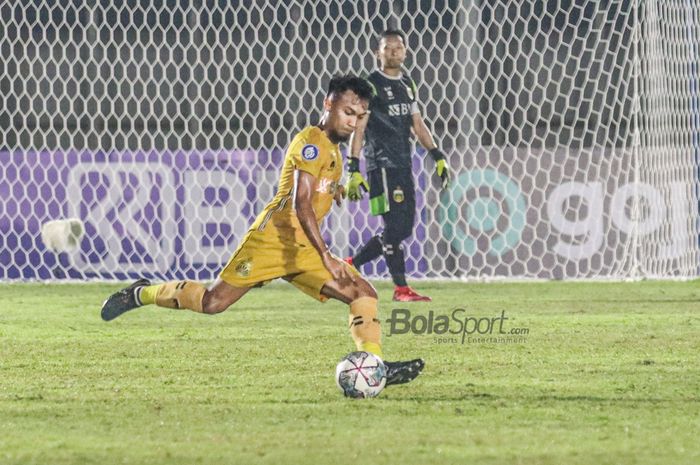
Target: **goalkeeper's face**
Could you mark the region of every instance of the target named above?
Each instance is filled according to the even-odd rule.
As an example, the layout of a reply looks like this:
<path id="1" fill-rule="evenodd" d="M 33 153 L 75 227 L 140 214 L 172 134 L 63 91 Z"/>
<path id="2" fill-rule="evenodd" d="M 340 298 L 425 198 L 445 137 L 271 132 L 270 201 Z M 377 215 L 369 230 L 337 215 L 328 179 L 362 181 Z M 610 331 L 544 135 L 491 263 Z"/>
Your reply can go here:
<path id="1" fill-rule="evenodd" d="M 389 70 L 400 69 L 406 58 L 407 51 L 402 37 L 394 35 L 390 35 L 381 39 L 376 53 L 383 70 Z"/>
<path id="2" fill-rule="evenodd" d="M 355 129 L 368 115 L 368 110 L 369 102 L 361 98 L 351 90 L 347 90 L 340 94 L 334 94 L 326 98 L 324 105 L 326 116 L 324 123 L 324 128 L 331 140 L 335 143 L 344 142 L 348 140 Z"/>

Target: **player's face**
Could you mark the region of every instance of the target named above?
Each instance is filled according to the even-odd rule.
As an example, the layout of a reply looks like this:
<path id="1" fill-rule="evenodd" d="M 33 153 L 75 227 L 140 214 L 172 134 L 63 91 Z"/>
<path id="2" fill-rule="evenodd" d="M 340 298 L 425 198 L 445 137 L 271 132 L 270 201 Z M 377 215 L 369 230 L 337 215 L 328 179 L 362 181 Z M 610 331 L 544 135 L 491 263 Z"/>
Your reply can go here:
<path id="1" fill-rule="evenodd" d="M 352 91 L 348 90 L 332 99 L 326 99 L 325 105 L 325 109 L 328 113 L 327 119 L 325 123 L 325 128 L 331 140 L 335 143 L 347 141 L 357 126 L 359 122 L 368 117 L 368 108 L 369 102 L 359 97 Z"/>
<path id="2" fill-rule="evenodd" d="M 377 56 L 381 63 L 382 69 L 395 69 L 400 68 L 405 60 L 407 51 L 403 39 L 399 36 L 390 35 L 390 36 L 381 38 L 377 52 Z"/>

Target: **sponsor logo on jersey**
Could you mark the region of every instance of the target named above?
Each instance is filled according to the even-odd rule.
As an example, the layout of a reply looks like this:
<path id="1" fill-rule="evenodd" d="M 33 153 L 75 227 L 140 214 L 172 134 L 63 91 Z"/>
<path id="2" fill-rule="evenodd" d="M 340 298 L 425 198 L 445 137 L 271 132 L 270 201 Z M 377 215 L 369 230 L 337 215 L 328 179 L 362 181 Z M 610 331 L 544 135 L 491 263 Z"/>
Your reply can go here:
<path id="1" fill-rule="evenodd" d="M 390 116 L 403 116 L 411 114 L 411 105 L 406 103 L 402 103 L 400 104 L 392 104 L 387 106 L 388 114 Z"/>
<path id="2" fill-rule="evenodd" d="M 334 195 L 338 188 L 338 183 L 328 178 L 320 178 L 316 190 L 318 192 L 327 194 Z"/>
<path id="3" fill-rule="evenodd" d="M 313 160 L 317 158 L 319 154 L 319 150 L 318 147 L 312 144 L 308 144 L 303 147 L 301 151 L 302 157 L 306 160 Z"/>

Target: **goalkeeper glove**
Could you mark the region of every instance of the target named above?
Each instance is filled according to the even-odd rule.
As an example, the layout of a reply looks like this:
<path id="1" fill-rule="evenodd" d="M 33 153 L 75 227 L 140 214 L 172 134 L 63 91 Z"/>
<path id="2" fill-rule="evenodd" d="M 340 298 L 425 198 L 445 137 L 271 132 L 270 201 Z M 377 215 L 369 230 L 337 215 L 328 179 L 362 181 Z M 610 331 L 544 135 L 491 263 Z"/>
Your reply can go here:
<path id="1" fill-rule="evenodd" d="M 446 161 L 444 153 L 438 148 L 433 148 L 428 152 L 436 163 L 436 169 L 435 173 L 441 180 L 441 187 L 443 190 L 448 188 L 450 184 L 450 180 L 449 167 Z"/>
<path id="2" fill-rule="evenodd" d="M 348 161 L 348 170 L 350 174 L 346 187 L 347 195 L 349 200 L 354 201 L 361 200 L 364 194 L 362 191 L 368 192 L 369 186 L 367 182 L 359 171 L 359 158 L 350 157 Z"/>

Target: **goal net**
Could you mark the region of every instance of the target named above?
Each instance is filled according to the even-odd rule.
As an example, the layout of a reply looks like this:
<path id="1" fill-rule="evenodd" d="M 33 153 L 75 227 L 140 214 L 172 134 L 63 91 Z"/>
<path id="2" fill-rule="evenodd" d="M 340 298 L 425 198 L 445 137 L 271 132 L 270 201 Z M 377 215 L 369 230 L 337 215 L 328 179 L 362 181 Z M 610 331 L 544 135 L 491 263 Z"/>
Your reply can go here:
<path id="1" fill-rule="evenodd" d="M 389 26 L 405 31 L 410 52 L 405 68 L 416 81 L 422 115 L 449 159 L 454 182 L 442 193 L 432 175 L 433 163 L 417 145 L 413 165 L 418 187 L 416 233 L 405 242 L 408 274 L 414 278 L 594 278 L 693 277 L 698 275 L 698 162 L 700 158 L 700 7 L 695 1 L 661 0 L 528 2 L 501 0 L 323 1 L 126 0 L 0 2 L 0 280 L 49 279 L 214 278 L 265 203 L 272 197 L 286 146 L 298 130 L 317 121 L 327 82 L 336 72 L 370 72 L 377 64 L 371 49 L 377 33 Z M 368 214 L 367 201 L 336 208 L 323 227 L 324 236 L 339 257 L 350 254 L 382 228 L 381 220 Z M 386 276 L 383 259 L 363 268 L 368 277 Z M 42 228 L 74 235 L 58 241 L 42 240 Z"/>

